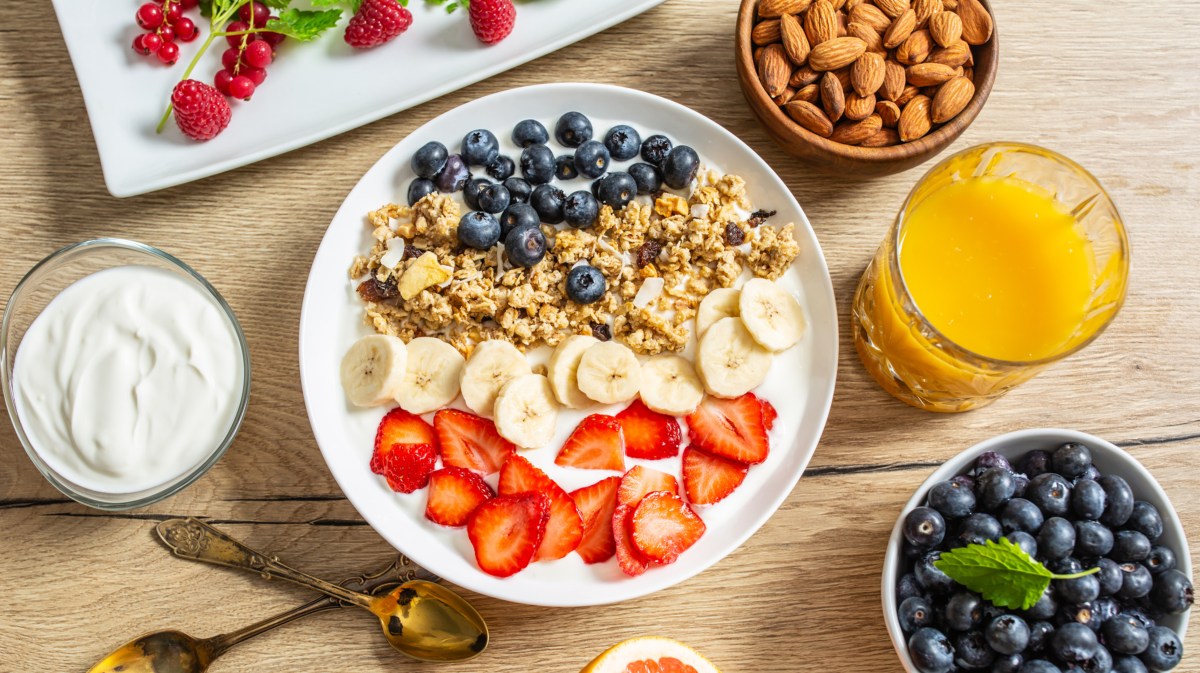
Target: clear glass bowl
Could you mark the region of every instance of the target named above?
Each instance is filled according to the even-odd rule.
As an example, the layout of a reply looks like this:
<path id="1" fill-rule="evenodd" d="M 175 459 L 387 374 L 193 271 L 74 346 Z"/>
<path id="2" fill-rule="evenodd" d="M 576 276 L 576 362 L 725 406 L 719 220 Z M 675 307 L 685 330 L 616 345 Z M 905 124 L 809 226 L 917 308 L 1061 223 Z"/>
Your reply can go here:
<path id="1" fill-rule="evenodd" d="M 0 356 L 3 360 L 0 376 L 6 406 L 17 435 L 30 459 L 45 478 L 61 492 L 80 503 L 102 510 L 122 510 L 145 506 L 174 494 L 192 483 L 204 474 L 220 459 L 238 432 L 246 411 L 249 397 L 251 372 L 248 346 L 239 322 L 224 298 L 198 273 L 176 258 L 160 250 L 134 241 L 105 238 L 80 242 L 58 250 L 34 266 L 17 285 L 6 306 L 0 328 Z M 84 277 L 105 269 L 129 265 L 149 266 L 170 271 L 194 284 L 213 300 L 230 323 L 236 336 L 242 370 L 240 399 L 231 424 L 223 438 L 201 463 L 162 484 L 136 492 L 112 493 L 97 491 L 77 484 L 48 465 L 32 446 L 15 405 L 13 390 L 13 366 L 20 343 L 31 323 L 62 290 Z"/>

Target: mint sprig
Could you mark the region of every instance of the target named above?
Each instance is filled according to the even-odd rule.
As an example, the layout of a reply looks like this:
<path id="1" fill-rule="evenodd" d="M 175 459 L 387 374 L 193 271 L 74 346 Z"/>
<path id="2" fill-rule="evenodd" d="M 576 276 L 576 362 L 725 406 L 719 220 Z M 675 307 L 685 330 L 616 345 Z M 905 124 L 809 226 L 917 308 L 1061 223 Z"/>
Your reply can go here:
<path id="1" fill-rule="evenodd" d="M 266 30 L 278 33 L 300 41 L 310 41 L 337 24 L 342 14 L 342 9 L 310 10 L 298 10 L 293 8 L 280 12 L 277 18 L 270 19 L 265 26 Z"/>
<path id="2" fill-rule="evenodd" d="M 1062 575 L 1054 573 L 1006 538 L 1000 538 L 998 542 L 989 540 L 983 545 L 973 544 L 943 553 L 933 565 L 955 581 L 980 594 L 995 605 L 1012 609 L 1029 609 L 1038 602 L 1052 580 L 1065 580 L 1078 578 L 1100 572 L 1098 567 L 1077 573 Z"/>

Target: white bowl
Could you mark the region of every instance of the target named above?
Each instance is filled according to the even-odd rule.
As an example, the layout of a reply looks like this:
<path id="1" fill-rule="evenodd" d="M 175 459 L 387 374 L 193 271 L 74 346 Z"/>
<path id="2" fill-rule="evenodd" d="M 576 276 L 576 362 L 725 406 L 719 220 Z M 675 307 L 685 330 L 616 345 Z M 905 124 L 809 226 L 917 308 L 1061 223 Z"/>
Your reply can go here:
<path id="1" fill-rule="evenodd" d="M 910 564 L 904 560 L 902 528 L 905 514 L 924 503 L 927 493 L 933 485 L 967 472 L 980 454 L 992 450 L 1013 461 L 1031 450 L 1051 450 L 1066 442 L 1080 442 L 1091 450 L 1093 462 L 1101 472 L 1117 474 L 1128 482 L 1136 499 L 1148 502 L 1158 508 L 1164 523 L 1164 532 L 1158 542 L 1169 547 L 1176 553 L 1178 569 L 1191 578 L 1192 570 L 1188 546 L 1181 522 L 1165 491 L 1146 468 L 1132 456 L 1112 443 L 1086 433 L 1064 429 L 1030 429 L 1000 435 L 981 442 L 951 458 L 929 476 L 906 504 L 897 520 L 890 537 L 882 575 L 882 600 L 885 622 L 893 645 L 907 672 L 920 673 L 909 656 L 906 639 L 899 624 L 895 591 L 898 579 L 909 570 Z M 1186 634 L 1189 611 L 1179 615 L 1165 617 L 1158 622 L 1176 631 L 1182 640 Z"/>

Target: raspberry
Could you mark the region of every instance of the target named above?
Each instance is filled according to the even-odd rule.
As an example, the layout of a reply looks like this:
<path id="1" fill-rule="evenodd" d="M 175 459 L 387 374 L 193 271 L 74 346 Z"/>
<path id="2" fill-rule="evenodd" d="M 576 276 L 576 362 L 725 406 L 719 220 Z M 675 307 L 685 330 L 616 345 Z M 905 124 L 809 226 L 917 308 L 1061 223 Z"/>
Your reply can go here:
<path id="1" fill-rule="evenodd" d="M 195 140 L 208 140 L 216 136 L 228 125 L 231 115 L 230 107 L 224 96 L 217 89 L 198 81 L 189 79 L 178 82 L 172 93 L 172 102 L 176 122 L 181 131 L 187 136 Z"/>
<path id="2" fill-rule="evenodd" d="M 412 23 L 412 14 L 396 0 L 364 0 L 358 11 L 350 20 L 345 30 L 344 39 L 350 46 L 361 49 L 374 47 L 390 41 L 405 31 Z"/>
<path id="3" fill-rule="evenodd" d="M 479 40 L 486 44 L 492 44 L 498 42 L 508 36 L 513 29 L 516 10 L 511 0 L 471 0 L 469 7 L 469 18 L 472 29 Z"/>

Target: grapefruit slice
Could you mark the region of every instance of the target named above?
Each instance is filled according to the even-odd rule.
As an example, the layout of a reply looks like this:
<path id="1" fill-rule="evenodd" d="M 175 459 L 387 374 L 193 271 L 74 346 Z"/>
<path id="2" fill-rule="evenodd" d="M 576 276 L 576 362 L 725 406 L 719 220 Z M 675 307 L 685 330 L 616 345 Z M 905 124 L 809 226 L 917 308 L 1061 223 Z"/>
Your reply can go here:
<path id="1" fill-rule="evenodd" d="M 625 640 L 607 649 L 586 666 L 580 673 L 719 673 L 718 669 L 700 654 L 685 644 L 668 638 L 653 636 L 647 636 Z"/>

